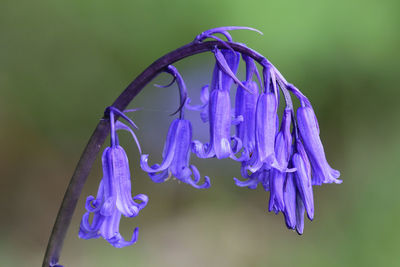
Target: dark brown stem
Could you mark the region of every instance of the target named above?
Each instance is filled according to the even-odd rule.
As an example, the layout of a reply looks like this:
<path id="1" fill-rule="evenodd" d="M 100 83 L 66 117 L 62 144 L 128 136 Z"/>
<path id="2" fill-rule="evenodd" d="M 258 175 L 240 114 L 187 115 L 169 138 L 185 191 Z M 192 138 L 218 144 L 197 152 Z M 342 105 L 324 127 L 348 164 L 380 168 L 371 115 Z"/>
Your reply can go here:
<path id="1" fill-rule="evenodd" d="M 97 126 L 83 152 L 68 186 L 66 191 L 51 234 L 49 240 L 42 267 L 56 266 L 58 262 L 62 248 L 63 243 L 75 209 L 85 183 L 96 158 L 109 133 L 109 124 L 108 120 L 103 118 Z M 192 42 L 169 53 L 160 58 L 152 64 L 139 75 L 122 93 L 115 101 L 112 106 L 123 111 L 136 96 L 152 79 L 169 65 L 184 58 L 203 52 L 210 51 L 215 47 L 227 48 L 214 40 L 209 42 Z M 261 54 L 238 43 L 226 42 L 233 50 L 249 56 L 261 64 L 266 60 Z"/>

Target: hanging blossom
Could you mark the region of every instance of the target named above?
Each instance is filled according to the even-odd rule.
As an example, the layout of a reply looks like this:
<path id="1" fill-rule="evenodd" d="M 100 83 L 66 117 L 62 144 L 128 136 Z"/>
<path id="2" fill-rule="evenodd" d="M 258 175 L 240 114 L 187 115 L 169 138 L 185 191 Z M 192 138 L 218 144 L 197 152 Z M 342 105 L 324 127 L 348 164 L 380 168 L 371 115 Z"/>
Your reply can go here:
<path id="1" fill-rule="evenodd" d="M 218 44 L 212 51 L 215 61 L 210 83 L 201 88 L 200 105 L 193 105 L 188 95 L 186 86 L 182 77 L 174 66 L 170 65 L 164 70 L 173 76 L 172 82 L 164 87 L 177 83 L 180 97 L 179 107 L 173 115 L 179 113 L 179 117 L 172 121 L 168 131 L 162 155 L 162 162 L 158 164 L 149 164 L 149 154 L 142 154 L 140 160 L 140 166 L 154 182 L 161 183 L 172 177 L 195 188 L 210 188 L 210 179 L 206 175 L 201 183 L 201 176 L 197 168 L 189 162 L 192 153 L 201 158 L 231 158 L 240 164 L 240 171 L 242 178 L 234 178 L 235 185 L 255 190 L 259 185 L 269 193 L 268 211 L 276 213 L 282 212 L 287 227 L 303 234 L 305 214 L 310 220 L 314 220 L 314 209 L 313 186 L 328 183 L 341 183 L 340 172 L 332 168 L 328 163 L 320 137 L 320 131 L 315 113 L 308 98 L 292 84 L 288 83 L 279 71 L 265 58 L 259 55 L 258 60 L 263 73 L 261 78 L 254 59 L 232 49 L 234 43 L 229 31 L 242 29 L 258 31 L 252 28 L 242 27 L 222 27 L 206 31 L 197 36 L 193 42 L 200 43 L 209 38 L 216 40 Z M 130 127 L 118 121 L 114 123 L 115 114 L 127 120 L 131 127 L 137 128 L 133 122 L 122 113 L 114 108 L 108 108 L 111 128 L 111 146 L 105 149 L 102 159 L 104 173 L 96 197 L 88 196 L 86 203 L 86 210 L 80 226 L 79 236 L 86 239 L 102 237 L 117 248 L 136 243 L 138 232 L 136 227 L 130 241 L 126 241 L 119 233 L 119 224 L 121 216 L 134 217 L 146 206 L 148 199 L 146 195 L 140 194 L 132 197 L 128 160 L 124 151 L 118 143 L 117 130 L 129 130 L 141 150 L 135 135 Z M 193 135 L 191 122 L 183 116 L 186 109 L 199 112 L 202 122 L 208 124 L 209 132 L 209 142 L 205 143 L 192 139 Z M 241 59 L 245 64 L 246 71 L 244 80 L 240 80 L 237 75 Z M 301 106 L 295 110 L 292 100 L 293 95 Z M 233 84 L 236 84 L 236 93 L 232 93 Z"/>
<path id="2" fill-rule="evenodd" d="M 259 82 L 262 83 L 256 66 L 253 59 L 246 55 L 242 55 L 243 60 L 245 61 L 246 67 L 246 78 L 243 84 L 247 88 L 245 88 L 240 85 L 239 84 L 236 91 L 235 100 L 235 105 L 234 114 L 238 121 L 236 128 L 236 137 L 241 140 L 244 152 L 247 158 L 254 152 L 256 143 L 254 132 L 255 134 L 256 120 L 256 110 L 257 102 L 259 95 L 259 89 L 257 83 L 251 79 L 253 79 L 253 75 L 257 76 Z"/>
<path id="3" fill-rule="evenodd" d="M 131 179 L 128 159 L 124 149 L 120 146 L 118 141 L 117 130 L 126 130 L 131 133 L 137 144 L 140 152 L 140 146 L 134 133 L 130 127 L 118 121 L 115 123 L 114 118 L 116 114 L 124 118 L 130 124 L 136 128 L 135 124 L 121 112 L 113 107 L 110 107 L 106 110 L 109 114 L 111 137 L 111 146 L 105 149 L 102 156 L 103 174 L 96 197 L 90 196 L 87 198 L 85 207 L 87 211 L 83 216 L 80 227 L 79 233 L 79 237 L 85 239 L 97 238 L 101 237 L 108 241 L 113 246 L 118 248 L 128 246 L 136 242 L 138 237 L 138 228 L 134 229 L 132 237 L 129 241 L 125 240 L 121 235 L 119 231 L 119 227 L 121 216 L 130 217 L 136 217 L 141 209 L 147 205 L 148 197 L 143 194 L 139 194 L 133 197 L 131 195 Z M 90 223 L 90 214 L 94 215 Z"/>
<path id="4" fill-rule="evenodd" d="M 157 183 L 161 183 L 168 179 L 171 175 L 180 181 L 199 189 L 210 187 L 210 181 L 209 177 L 205 176 L 204 183 L 200 185 L 199 184 L 201 176 L 197 168 L 189 163 L 191 153 L 190 148 L 192 140 L 192 127 L 189 120 L 184 119 L 184 107 L 187 97 L 187 91 L 186 86 L 181 76 L 178 71 L 174 66 L 171 65 L 167 67 L 166 72 L 170 73 L 174 77 L 173 81 L 176 81 L 178 85 L 180 94 L 180 108 L 176 111 L 180 113 L 179 118 L 175 119 L 171 124 L 168 132 L 162 156 L 163 156 L 163 160 L 161 164 L 148 165 L 148 154 L 141 155 L 141 168 L 146 171 L 152 180 Z"/>
<path id="5" fill-rule="evenodd" d="M 201 42 L 206 38 L 211 38 L 216 40 L 227 49 L 215 49 L 213 51 L 216 61 L 210 86 L 204 85 L 200 98 L 202 105 L 192 106 L 188 100 L 187 107 L 199 111 L 203 122 L 208 122 L 210 129 L 210 142 L 205 144 L 198 141 L 193 141 L 193 151 L 199 158 L 217 157 L 218 159 L 228 157 L 241 162 L 241 174 L 244 180 L 234 178 L 235 184 L 240 187 L 255 189 L 260 183 L 265 191 L 270 191 L 268 210 L 276 213 L 283 212 L 287 227 L 296 230 L 299 234 L 303 233 L 305 212 L 311 221 L 314 217 L 313 185 L 320 185 L 324 183 L 342 183 L 338 179 L 340 172 L 331 168 L 326 159 L 324 150 L 319 135 L 319 126 L 310 102 L 305 95 L 293 85 L 287 82 L 278 70 L 265 58 L 260 63 L 263 70 L 263 81 L 262 85 L 254 60 L 245 55 L 241 55 L 246 65 L 246 78 L 242 83 L 236 76 L 239 62 L 233 59 L 239 59 L 239 55 L 231 47 L 229 43 L 234 41 L 227 31 L 231 30 L 242 29 L 241 27 L 223 27 L 207 31 L 197 36 L 195 41 Z M 230 89 L 232 82 L 238 84 L 233 112 L 231 112 Z M 282 93 L 286 104 L 280 121 L 279 116 L 280 97 Z M 295 111 L 292 104 L 291 93 L 300 101 L 300 107 Z M 254 78 L 255 76 L 263 87 L 260 93 Z M 232 125 L 236 125 L 235 135 L 230 135 Z M 228 40 L 226 42 L 215 35 L 220 34 Z M 241 150 L 241 157 L 236 155 Z"/>
<path id="6" fill-rule="evenodd" d="M 208 113 L 210 136 L 210 142 L 204 144 L 197 140 L 193 141 L 192 151 L 200 158 L 208 158 L 215 157 L 219 159 L 230 157 L 230 158 L 237 159 L 235 155 L 241 148 L 242 144 L 240 139 L 234 136 L 232 137 L 230 132 L 232 124 L 239 123 L 243 118 L 241 117 L 236 120 L 232 119 L 230 96 L 230 89 L 233 82 L 235 82 L 247 90 L 246 86 L 235 76 L 239 65 L 240 57 L 239 53 L 227 49 L 221 50 L 215 48 L 213 51 L 216 61 L 212 77 L 211 86 L 211 91 L 208 98 L 203 96 L 208 102 L 203 107 L 203 109 L 208 108 Z"/>

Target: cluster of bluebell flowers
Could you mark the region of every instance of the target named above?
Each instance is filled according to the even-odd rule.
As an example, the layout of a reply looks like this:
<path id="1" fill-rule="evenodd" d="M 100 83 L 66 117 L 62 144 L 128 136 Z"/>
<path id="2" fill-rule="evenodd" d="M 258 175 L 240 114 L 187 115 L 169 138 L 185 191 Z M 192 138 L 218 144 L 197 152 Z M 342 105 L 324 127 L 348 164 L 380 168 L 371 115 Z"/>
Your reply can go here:
<path id="1" fill-rule="evenodd" d="M 230 158 L 240 162 L 242 179 L 234 178 L 235 184 L 240 187 L 255 189 L 260 183 L 265 191 L 270 191 L 268 210 L 276 213 L 283 212 L 288 228 L 296 230 L 299 234 L 303 233 L 305 212 L 311 221 L 314 217 L 313 185 L 320 185 L 324 183 L 341 183 L 339 171 L 332 169 L 327 162 L 322 144 L 319 135 L 319 128 L 317 120 L 310 102 L 295 86 L 287 82 L 278 70 L 265 58 L 261 61 L 262 77 L 253 59 L 246 55 L 236 52 L 224 41 L 214 34 L 220 34 L 226 38 L 229 43 L 233 41 L 227 30 L 244 29 L 241 27 L 228 27 L 209 30 L 196 37 L 195 41 L 200 42 L 207 38 L 215 39 L 226 48 L 213 50 L 216 62 L 213 72 L 211 83 L 203 87 L 201 94 L 201 105 L 193 106 L 187 101 L 186 106 L 190 109 L 199 111 L 203 122 L 208 123 L 210 132 L 210 142 L 204 144 L 194 139 L 192 145 L 192 152 L 201 158 Z M 245 81 L 240 81 L 236 76 L 241 57 L 246 67 Z M 231 104 L 230 95 L 233 83 L 237 86 L 235 97 L 235 106 Z M 295 112 L 292 101 L 291 93 L 298 99 L 300 106 Z M 235 134 L 231 136 L 231 129 L 234 125 L 236 129 Z M 281 118 L 278 113 L 283 102 Z M 284 101 L 280 101 L 283 95 Z"/>
<path id="2" fill-rule="evenodd" d="M 215 63 L 210 83 L 203 86 L 201 92 L 200 105 L 193 104 L 181 75 L 175 67 L 170 65 L 164 70 L 174 78 L 166 87 L 176 83 L 179 89 L 180 103 L 178 110 L 174 114 L 180 114 L 172 121 L 167 134 L 161 163 L 149 165 L 149 155 L 141 153 L 140 166 L 155 183 L 162 183 L 172 177 L 197 189 L 210 188 L 210 179 L 206 176 L 202 179 L 199 171 L 190 161 L 191 153 L 200 158 L 230 158 L 239 163 L 242 179 L 234 178 L 235 185 L 255 190 L 260 183 L 263 189 L 270 192 L 268 210 L 276 213 L 283 212 L 287 227 L 296 230 L 299 234 L 303 234 L 305 213 L 311 221 L 314 217 L 313 186 L 328 183 L 341 183 L 339 171 L 332 169 L 326 159 L 316 116 L 309 100 L 293 85 L 287 82 L 278 70 L 264 57 L 257 66 L 254 59 L 231 48 L 232 38 L 228 31 L 242 29 L 257 30 L 244 27 L 221 27 L 204 32 L 196 37 L 194 41 L 200 43 L 208 38 L 215 39 L 220 45 L 212 50 L 215 59 Z M 102 237 L 115 247 L 123 247 L 136 242 L 138 232 L 137 227 L 130 241 L 125 241 L 119 233 L 119 223 L 121 216 L 134 217 L 147 205 L 148 196 L 141 194 L 131 197 L 131 184 L 128 160 L 124 151 L 118 143 L 117 130 L 128 130 L 140 146 L 132 129 L 137 127 L 124 113 L 110 106 L 106 111 L 110 122 L 111 146 L 106 148 L 102 156 L 103 174 L 96 197 L 88 196 L 86 203 L 87 210 L 82 219 L 79 236 L 86 239 Z M 191 122 L 185 118 L 185 109 L 198 111 L 202 121 L 209 127 L 209 142 L 203 143 L 193 139 Z M 237 79 L 237 73 L 241 59 L 244 63 L 246 71 L 244 80 Z M 295 110 L 292 101 L 292 94 L 297 98 L 300 107 Z M 128 125 L 114 119 L 115 114 L 125 119 Z M 232 89 L 236 86 L 235 101 L 231 103 Z M 226 41 L 215 35 L 222 34 Z M 91 213 L 93 218 L 89 219 Z"/>

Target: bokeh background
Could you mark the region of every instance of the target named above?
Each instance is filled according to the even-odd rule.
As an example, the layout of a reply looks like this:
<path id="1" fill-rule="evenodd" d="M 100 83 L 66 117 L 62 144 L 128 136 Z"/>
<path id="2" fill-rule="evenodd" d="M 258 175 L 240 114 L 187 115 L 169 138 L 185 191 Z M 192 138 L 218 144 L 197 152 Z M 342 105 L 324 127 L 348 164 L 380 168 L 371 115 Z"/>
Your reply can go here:
<path id="1" fill-rule="evenodd" d="M 64 245 L 60 263 L 69 266 L 400 266 L 400 181 L 398 172 L 400 155 L 399 91 L 400 2 L 396 0 L 274 1 L 209 1 L 121 1 L 1 0 L 0 5 L 0 257 L 0 266 L 39 266 L 64 192 L 79 156 L 104 110 L 141 71 L 160 56 L 189 42 L 199 33 L 210 28 L 229 25 L 252 26 L 264 32 L 264 36 L 244 31 L 232 32 L 234 40 L 245 43 L 266 56 L 284 75 L 311 99 L 319 119 L 321 134 L 329 162 L 342 173 L 343 185 L 326 185 L 315 188 L 316 219 L 306 223 L 304 236 L 286 229 L 282 215 L 267 213 L 268 194 L 259 189 L 254 191 L 234 186 L 232 177 L 240 175 L 238 165 L 227 160 L 194 160 L 202 174 L 212 177 L 212 188 L 200 191 L 172 180 L 162 184 L 154 184 L 138 167 L 138 152 L 132 140 L 124 133 L 120 135 L 131 162 L 134 194 L 147 193 L 151 201 L 137 218 L 122 220 L 122 234 L 130 236 L 135 225 L 140 227 L 139 241 L 131 247 L 116 250 L 103 240 L 80 240 L 77 234 L 86 196 L 96 193 L 101 171 L 99 159 L 95 164 L 77 208 Z M 159 161 L 169 122 L 173 119 L 167 115 L 177 108 L 177 89 L 160 89 L 149 85 L 130 106 L 144 108 L 131 115 L 140 127 L 139 135 L 144 153 L 149 153 L 153 162 Z M 214 61 L 210 52 L 184 60 L 176 65 L 182 73 L 197 104 L 201 86 L 210 81 Z M 192 114 L 197 138 L 207 142 L 207 128 L 199 123 L 198 117 Z M 163 73 L 154 82 L 169 82 L 169 77 Z"/>

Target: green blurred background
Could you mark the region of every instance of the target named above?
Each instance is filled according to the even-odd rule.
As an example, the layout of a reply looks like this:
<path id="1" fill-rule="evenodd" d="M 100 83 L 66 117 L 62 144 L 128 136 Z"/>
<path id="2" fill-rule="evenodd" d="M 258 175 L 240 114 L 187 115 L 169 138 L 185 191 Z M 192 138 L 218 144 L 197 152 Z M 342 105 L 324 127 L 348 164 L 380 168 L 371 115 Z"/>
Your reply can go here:
<path id="1" fill-rule="evenodd" d="M 260 189 L 254 191 L 234 186 L 232 177 L 240 174 L 238 165 L 227 160 L 194 160 L 203 175 L 210 175 L 213 185 L 209 190 L 199 191 L 171 180 L 163 184 L 153 184 L 138 167 L 138 154 L 134 144 L 125 133 L 121 133 L 122 142 L 130 157 L 134 194 L 147 193 L 151 201 L 136 219 L 122 219 L 122 234 L 130 236 L 135 225 L 140 227 L 139 241 L 131 247 L 116 249 L 103 240 L 80 240 L 77 234 L 86 196 L 96 193 L 102 165 L 97 161 L 85 187 L 68 233 L 61 259 L 66 266 L 400 266 L 400 211 L 398 166 L 400 157 L 399 91 L 400 1 L 343 0 L 329 1 L 225 1 L 119 1 L 1 0 L 0 5 L 0 204 L 0 266 L 39 266 L 65 189 L 82 150 L 104 110 L 141 71 L 160 56 L 190 41 L 203 30 L 219 26 L 240 25 L 258 28 L 264 35 L 243 31 L 232 32 L 234 40 L 245 43 L 266 56 L 284 75 L 310 98 L 318 115 L 322 138 L 329 162 L 342 173 L 343 185 L 326 185 L 315 188 L 316 217 L 314 222 L 306 222 L 304 235 L 300 236 L 286 229 L 282 216 L 266 212 L 268 195 Z M 171 114 L 177 106 L 177 89 L 161 89 L 150 86 L 132 102 L 132 107 L 144 106 L 144 110 L 131 114 L 141 129 L 138 133 L 145 153 L 150 153 L 151 161 L 159 161 Z M 209 82 L 213 63 L 212 54 L 196 55 L 177 64 L 185 79 L 194 98 L 198 97 L 202 85 Z M 196 137 L 206 142 L 207 130 L 196 123 Z M 169 81 L 168 75 L 162 75 L 155 80 L 161 83 Z"/>

